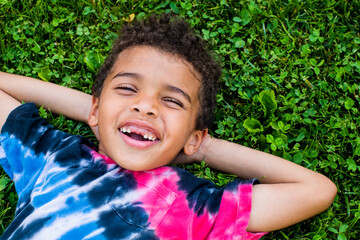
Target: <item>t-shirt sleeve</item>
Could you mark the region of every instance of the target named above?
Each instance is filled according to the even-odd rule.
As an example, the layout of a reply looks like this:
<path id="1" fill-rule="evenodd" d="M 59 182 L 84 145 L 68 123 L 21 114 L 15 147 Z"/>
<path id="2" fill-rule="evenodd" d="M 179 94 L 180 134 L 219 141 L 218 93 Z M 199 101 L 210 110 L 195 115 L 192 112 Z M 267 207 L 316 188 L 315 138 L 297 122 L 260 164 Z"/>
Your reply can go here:
<path id="1" fill-rule="evenodd" d="M 221 200 L 213 227 L 209 235 L 208 239 L 216 239 L 222 236 L 221 239 L 249 239 L 247 240 L 258 239 L 262 237 L 262 236 L 266 234 L 265 232 L 259 233 L 253 233 L 246 231 L 247 226 L 248 226 L 251 209 L 252 197 L 252 191 L 254 184 L 258 183 L 257 179 L 247 180 L 242 180 L 238 179 L 230 183 L 218 191 L 222 192 Z"/>
<path id="2" fill-rule="evenodd" d="M 220 239 L 224 240 L 243 239 L 252 240 L 259 239 L 267 233 L 253 233 L 246 231 L 248 225 L 251 210 L 253 185 L 258 184 L 258 180 L 254 179 L 250 180 L 245 180 L 237 179 L 224 186 L 219 188 L 209 181 L 205 179 L 200 179 L 185 171 L 181 170 L 177 170 L 177 198 L 169 212 L 177 221 L 176 226 L 184 225 L 189 232 L 187 238 L 196 239 Z M 180 211 L 175 209 L 181 209 Z M 189 219 L 188 221 L 183 219 Z"/>
<path id="3" fill-rule="evenodd" d="M 52 138 L 56 134 L 63 134 L 59 131 L 57 131 L 42 118 L 39 115 L 38 108 L 32 103 L 26 103 L 13 110 L 9 115 L 2 129 L 0 137 L 0 163 L 5 171 L 13 180 L 19 197 L 19 201 L 26 201 L 41 171 L 44 167 L 46 161 L 51 155 L 51 153 L 60 143 L 54 139 L 61 139 L 60 137 L 56 138 Z"/>

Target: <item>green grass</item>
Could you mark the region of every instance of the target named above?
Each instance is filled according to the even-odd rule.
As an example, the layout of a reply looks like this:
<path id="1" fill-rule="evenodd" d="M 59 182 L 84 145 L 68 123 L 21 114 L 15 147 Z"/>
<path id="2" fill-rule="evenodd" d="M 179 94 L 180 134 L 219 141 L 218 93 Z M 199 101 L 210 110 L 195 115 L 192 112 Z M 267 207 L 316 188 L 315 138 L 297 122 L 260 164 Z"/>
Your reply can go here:
<path id="1" fill-rule="evenodd" d="M 212 135 L 280 156 L 326 175 L 336 183 L 339 191 L 334 203 L 327 211 L 306 221 L 285 229 L 268 234 L 263 239 L 358 239 L 360 228 L 360 138 L 359 134 L 360 118 L 359 110 L 360 102 L 359 92 L 360 74 L 360 4 L 358 0 L 268 1 L 215 0 L 211 1 L 192 0 L 170 1 L 110 1 L 92 0 L 30 1 L 0 0 L 0 70 L 44 79 L 89 93 L 95 72 L 111 47 L 119 25 L 123 22 L 155 12 L 174 12 L 185 17 L 198 32 L 211 42 L 223 65 L 222 89 L 217 96 L 216 122 L 211 130 Z M 11 222 L 16 202 L 16 196 L 11 182 L 3 172 L 0 176 L 0 233 Z M 80 123 L 43 111 L 43 116 L 60 129 L 94 139 L 89 128 Z M 204 164 L 183 166 L 195 174 L 211 180 L 220 185 L 229 181 L 234 177 L 211 170 Z"/>

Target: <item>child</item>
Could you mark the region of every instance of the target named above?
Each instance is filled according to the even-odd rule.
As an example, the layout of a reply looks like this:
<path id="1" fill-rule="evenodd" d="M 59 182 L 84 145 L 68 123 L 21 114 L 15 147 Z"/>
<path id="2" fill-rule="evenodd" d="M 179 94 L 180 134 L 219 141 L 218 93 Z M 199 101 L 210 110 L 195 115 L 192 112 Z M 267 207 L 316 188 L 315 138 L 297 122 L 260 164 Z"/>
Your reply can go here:
<path id="1" fill-rule="evenodd" d="M 100 70 L 93 88 L 93 96 L 38 80 L 4 73 L 0 73 L 0 118 L 1 138 L 0 163 L 14 181 L 19 198 L 15 219 L 0 239 L 258 239 L 267 232 L 291 225 L 324 211 L 331 204 L 336 193 L 336 186 L 324 176 L 277 157 L 209 136 L 207 132 L 215 102 L 216 81 L 220 76 L 220 68 L 208 53 L 202 40 L 198 38 L 183 20 L 163 15 L 159 17 L 151 17 L 142 23 L 136 22 L 124 25 L 111 53 Z M 39 117 L 36 107 L 30 103 L 20 105 L 20 101 L 27 101 L 46 106 L 53 111 L 87 123 L 91 126 L 99 141 L 98 150 L 86 139 L 56 130 Z M 204 161 L 211 166 L 249 180 L 237 180 L 219 189 L 207 180 L 196 178 L 182 169 L 164 166 L 174 161 L 180 162 Z"/>

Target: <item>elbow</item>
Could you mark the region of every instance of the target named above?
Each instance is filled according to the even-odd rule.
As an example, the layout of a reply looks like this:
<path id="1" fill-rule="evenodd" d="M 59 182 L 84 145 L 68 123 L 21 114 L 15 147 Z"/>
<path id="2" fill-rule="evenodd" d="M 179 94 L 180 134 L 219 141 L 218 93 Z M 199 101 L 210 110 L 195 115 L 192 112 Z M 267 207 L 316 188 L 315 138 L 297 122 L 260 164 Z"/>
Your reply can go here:
<path id="1" fill-rule="evenodd" d="M 330 180 L 329 179 L 330 184 L 328 185 L 331 185 L 327 188 L 329 188 L 329 206 L 327 207 L 331 207 L 330 206 L 333 202 L 337 194 L 337 186 Z"/>
<path id="2" fill-rule="evenodd" d="M 329 179 L 324 176 L 323 177 L 316 194 L 319 196 L 319 205 L 322 207 L 320 207 L 322 210 L 323 211 L 330 207 L 332 204 L 337 194 L 337 188 L 335 184 Z"/>

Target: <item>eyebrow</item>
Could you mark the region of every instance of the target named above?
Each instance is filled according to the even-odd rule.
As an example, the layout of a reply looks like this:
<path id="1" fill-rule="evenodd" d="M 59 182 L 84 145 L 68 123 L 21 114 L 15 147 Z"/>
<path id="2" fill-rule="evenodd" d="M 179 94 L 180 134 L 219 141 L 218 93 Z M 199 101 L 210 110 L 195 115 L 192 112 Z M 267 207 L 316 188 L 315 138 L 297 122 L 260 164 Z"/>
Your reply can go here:
<path id="1" fill-rule="evenodd" d="M 166 89 L 172 92 L 178 93 L 184 96 L 189 103 L 192 103 L 191 97 L 186 92 L 179 88 L 175 86 L 168 84 L 166 85 Z M 118 77 L 129 77 L 137 79 L 141 79 L 141 75 L 137 73 L 127 72 L 119 72 L 112 78 L 114 79 Z"/>
<path id="2" fill-rule="evenodd" d="M 136 79 L 140 79 L 140 77 L 141 79 L 140 74 L 136 73 L 126 72 L 120 72 L 116 74 L 113 78 L 114 79 L 118 77 L 131 77 Z"/>
<path id="3" fill-rule="evenodd" d="M 192 102 L 191 97 L 188 95 L 190 94 L 188 94 L 181 89 L 172 85 L 166 85 L 166 88 L 170 91 L 174 92 L 179 93 L 185 97 L 189 102 L 190 103 Z"/>

